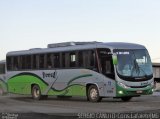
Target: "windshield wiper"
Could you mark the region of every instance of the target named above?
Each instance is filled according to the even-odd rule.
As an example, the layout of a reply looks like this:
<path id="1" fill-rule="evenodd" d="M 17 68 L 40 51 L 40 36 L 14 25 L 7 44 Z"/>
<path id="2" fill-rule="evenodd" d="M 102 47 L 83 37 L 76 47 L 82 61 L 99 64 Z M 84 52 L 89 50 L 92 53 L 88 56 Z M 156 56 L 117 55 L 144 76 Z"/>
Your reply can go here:
<path id="1" fill-rule="evenodd" d="M 140 67 L 137 62 L 136 59 L 134 59 L 133 64 L 133 68 L 131 74 L 132 78 L 133 76 L 134 69 L 138 75 L 139 76 L 141 70 L 144 74 L 145 79 L 147 76 L 146 72 L 143 70 L 144 69 Z"/>
<path id="2" fill-rule="evenodd" d="M 137 62 L 136 63 L 136 59 L 134 59 L 133 62 L 133 68 L 131 74 L 132 78 L 133 76 L 133 72 L 136 71 L 136 72 L 139 76 L 140 72 L 140 68 Z"/>
<path id="3" fill-rule="evenodd" d="M 133 50 L 134 59 L 133 62 L 133 68 L 131 74 L 132 78 L 133 76 L 134 68 L 137 74 L 138 73 L 139 76 L 140 72 L 141 69 L 144 74 L 144 77 L 147 77 L 147 75 L 145 71 L 139 66 L 136 60 L 137 59 L 135 54 Z"/>

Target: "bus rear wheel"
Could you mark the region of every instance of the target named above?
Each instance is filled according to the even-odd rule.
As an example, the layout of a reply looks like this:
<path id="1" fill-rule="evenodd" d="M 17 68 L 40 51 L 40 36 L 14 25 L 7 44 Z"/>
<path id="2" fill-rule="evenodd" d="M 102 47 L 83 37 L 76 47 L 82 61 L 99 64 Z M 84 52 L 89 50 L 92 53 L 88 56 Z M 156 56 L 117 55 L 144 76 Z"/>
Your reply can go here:
<path id="1" fill-rule="evenodd" d="M 121 100 L 125 102 L 127 102 L 131 100 L 133 98 L 131 97 L 121 97 Z"/>
<path id="2" fill-rule="evenodd" d="M 34 85 L 32 88 L 32 95 L 33 99 L 38 100 L 40 100 L 42 97 L 40 87 L 38 85 Z"/>
<path id="3" fill-rule="evenodd" d="M 92 102 L 100 102 L 102 99 L 103 98 L 99 96 L 99 92 L 97 87 L 98 86 L 92 85 L 88 88 L 87 95 L 87 100 L 91 101 Z"/>

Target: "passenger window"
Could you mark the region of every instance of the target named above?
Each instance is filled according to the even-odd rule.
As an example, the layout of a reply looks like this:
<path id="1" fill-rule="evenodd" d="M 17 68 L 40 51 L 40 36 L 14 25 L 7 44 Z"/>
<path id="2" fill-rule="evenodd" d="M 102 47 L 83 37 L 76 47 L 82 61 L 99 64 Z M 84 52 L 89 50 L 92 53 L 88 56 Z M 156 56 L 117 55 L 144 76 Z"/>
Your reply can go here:
<path id="1" fill-rule="evenodd" d="M 52 62 L 52 54 L 47 54 L 47 60 L 46 58 L 47 61 L 46 66 L 47 64 L 46 68 L 50 68 L 48 69 L 53 68 L 52 65 L 53 67 Z"/>
<path id="2" fill-rule="evenodd" d="M 65 62 L 66 56 L 65 58 L 65 53 L 60 53 L 60 66 L 61 68 L 65 68 Z"/>
<path id="3" fill-rule="evenodd" d="M 55 68 L 59 68 L 60 66 L 60 55 L 58 54 L 54 54 L 54 66 Z"/>
<path id="4" fill-rule="evenodd" d="M 75 67 L 76 65 L 76 54 L 74 53 L 70 53 L 70 67 Z"/>
<path id="5" fill-rule="evenodd" d="M 83 63 L 83 52 L 81 51 L 79 51 L 78 56 L 78 60 L 79 62 L 78 63 L 79 67 L 83 67 L 84 66 Z"/>
<path id="6" fill-rule="evenodd" d="M 30 56 L 26 56 L 25 61 L 26 66 L 25 69 L 31 69 L 31 56 L 29 55 Z"/>
<path id="7" fill-rule="evenodd" d="M 12 57 L 7 57 L 7 70 L 12 70 Z"/>
<path id="8" fill-rule="evenodd" d="M 13 70 L 18 70 L 18 57 L 13 57 Z"/>
<path id="9" fill-rule="evenodd" d="M 37 55 L 32 55 L 32 67 L 33 69 L 37 69 L 38 67 Z"/>
<path id="10" fill-rule="evenodd" d="M 5 74 L 5 64 L 0 64 L 0 74 Z"/>
<path id="11" fill-rule="evenodd" d="M 40 54 L 42 55 L 39 55 L 39 68 L 42 69 L 44 68 L 44 54 Z"/>

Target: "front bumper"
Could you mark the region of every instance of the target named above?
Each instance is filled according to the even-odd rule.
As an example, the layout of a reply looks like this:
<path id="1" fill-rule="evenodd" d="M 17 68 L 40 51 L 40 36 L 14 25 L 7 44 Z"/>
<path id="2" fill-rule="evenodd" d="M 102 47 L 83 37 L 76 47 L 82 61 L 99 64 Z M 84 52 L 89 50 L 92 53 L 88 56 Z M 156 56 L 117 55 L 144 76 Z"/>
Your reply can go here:
<path id="1" fill-rule="evenodd" d="M 144 88 L 124 88 L 120 86 L 117 84 L 116 85 L 116 97 L 125 97 L 129 96 L 134 97 L 142 95 L 149 95 L 153 93 L 153 87 L 149 85 Z"/>

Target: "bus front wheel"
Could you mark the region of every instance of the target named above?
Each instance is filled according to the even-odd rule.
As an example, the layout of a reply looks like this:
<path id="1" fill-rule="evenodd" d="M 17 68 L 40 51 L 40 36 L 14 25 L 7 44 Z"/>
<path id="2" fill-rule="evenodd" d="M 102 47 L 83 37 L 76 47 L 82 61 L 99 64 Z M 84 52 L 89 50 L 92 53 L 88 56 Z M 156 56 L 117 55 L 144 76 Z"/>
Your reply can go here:
<path id="1" fill-rule="evenodd" d="M 93 85 L 89 86 L 87 96 L 88 100 L 92 102 L 100 102 L 102 99 L 103 98 L 99 96 L 99 92 L 97 87 L 98 86 Z"/>
<path id="2" fill-rule="evenodd" d="M 38 85 L 34 85 L 32 88 L 32 95 L 33 99 L 38 100 L 40 100 L 42 97 L 40 87 Z"/>
<path id="3" fill-rule="evenodd" d="M 121 97 L 121 100 L 125 102 L 127 102 L 131 100 L 133 98 L 131 97 Z"/>

